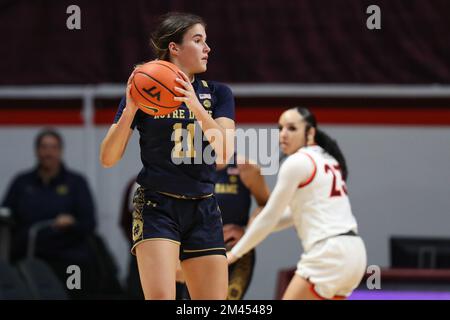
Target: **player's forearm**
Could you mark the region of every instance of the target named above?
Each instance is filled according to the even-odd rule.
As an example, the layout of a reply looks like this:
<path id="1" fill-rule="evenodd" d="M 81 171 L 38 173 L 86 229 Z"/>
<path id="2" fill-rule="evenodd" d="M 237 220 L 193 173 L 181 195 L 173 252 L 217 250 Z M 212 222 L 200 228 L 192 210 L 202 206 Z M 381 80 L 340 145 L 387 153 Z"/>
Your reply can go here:
<path id="1" fill-rule="evenodd" d="M 266 238 L 270 234 L 272 230 L 275 226 L 277 222 L 270 218 L 271 214 L 263 216 L 258 216 L 244 235 L 232 249 L 231 252 L 235 257 L 239 258 L 241 257 L 254 248 Z"/>
<path id="2" fill-rule="evenodd" d="M 216 154 L 216 163 L 221 164 L 227 164 L 232 157 L 234 153 L 234 141 L 235 129 L 225 129 L 218 125 L 219 128 L 218 131 L 213 130 L 209 136 L 206 132 L 205 135 L 213 148 Z"/>
<path id="3" fill-rule="evenodd" d="M 100 148 L 100 161 L 103 167 L 108 168 L 113 166 L 120 160 L 123 153 L 124 145 L 125 144 L 123 136 L 125 135 L 125 130 L 117 126 L 113 126 L 115 127 L 111 127 L 103 141 Z"/>
<path id="4" fill-rule="evenodd" d="M 257 207 L 251 212 L 249 220 L 247 224 L 247 228 L 248 228 L 260 212 L 263 210 L 264 206 L 259 206 Z"/>
<path id="5" fill-rule="evenodd" d="M 234 128 L 230 129 L 223 128 L 217 121 L 212 118 L 204 108 L 200 104 L 200 108 L 191 108 L 203 132 L 216 154 L 217 159 L 216 163 L 222 164 L 227 163 L 234 154 L 234 138 L 235 132 Z"/>
<path id="6" fill-rule="evenodd" d="M 290 201 L 298 186 L 297 167 L 296 163 L 292 159 L 282 164 L 276 185 L 267 203 L 262 210 L 254 220 L 241 239 L 231 251 L 234 256 L 239 258 L 257 245 L 274 230 L 283 214 L 288 206 Z"/>
<path id="7" fill-rule="evenodd" d="M 273 232 L 278 232 L 288 228 L 294 225 L 294 222 L 290 208 L 288 206 L 284 212 L 282 216 L 275 227 L 274 226 Z"/>
<path id="8" fill-rule="evenodd" d="M 123 113 L 117 124 L 112 126 L 109 130 L 106 136 L 102 142 L 100 149 L 100 160 L 101 164 L 105 167 L 112 167 L 121 159 L 127 144 L 129 137 L 130 131 L 130 127 L 135 115 L 136 111 L 133 111 L 127 108 L 125 108 Z"/>

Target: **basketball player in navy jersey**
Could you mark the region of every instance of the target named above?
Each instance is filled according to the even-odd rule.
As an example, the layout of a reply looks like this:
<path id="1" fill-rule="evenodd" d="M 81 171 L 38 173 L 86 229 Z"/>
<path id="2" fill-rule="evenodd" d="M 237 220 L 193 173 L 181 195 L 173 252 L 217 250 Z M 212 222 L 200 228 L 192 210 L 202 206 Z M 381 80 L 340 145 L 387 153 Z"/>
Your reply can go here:
<path id="1" fill-rule="evenodd" d="M 158 59 L 172 62 L 182 70 L 175 90 L 184 96 L 173 98 L 183 103 L 179 109 L 167 116 L 153 117 L 139 110 L 130 95 L 131 82 L 135 71 L 131 75 L 128 81 L 126 96 L 121 102 L 113 124 L 101 144 L 100 159 L 103 166 L 112 168 L 121 158 L 134 128 L 139 130 L 141 156 L 143 167 L 137 179 L 139 186 L 134 198 L 135 210 L 133 214 L 133 243 L 132 252 L 136 254 L 142 287 L 146 299 L 175 299 L 175 278 L 178 261 L 181 260 L 181 265 L 191 297 L 195 299 L 226 299 L 228 283 L 228 272 L 222 228 L 221 215 L 214 192 L 215 163 L 227 163 L 234 153 L 234 100 L 230 88 L 217 82 L 201 80 L 195 75 L 206 71 L 210 49 L 206 42 L 205 24 L 199 16 L 182 13 L 170 13 L 163 16 L 159 25 L 152 36 L 151 42 Z M 215 156 L 213 163 L 204 157 L 204 151 L 212 149 Z M 190 132 L 180 140 L 172 138 L 182 134 L 183 130 Z M 197 134 L 201 134 L 200 145 L 195 145 Z"/>
<path id="2" fill-rule="evenodd" d="M 217 165 L 217 178 L 215 188 L 215 194 L 217 198 L 222 215 L 224 238 L 227 250 L 231 250 L 236 243 L 241 239 L 245 232 L 246 228 L 263 208 L 269 198 L 270 192 L 269 188 L 264 178 L 261 174 L 260 167 L 255 163 L 242 156 L 235 154 L 232 161 L 227 165 Z M 253 249 L 234 264 L 229 266 L 229 277 L 228 300 L 239 300 L 243 298 L 252 278 L 255 260 L 255 253 Z M 182 271 L 178 269 L 177 278 L 177 299 L 189 299 L 189 294 L 182 284 L 184 281 Z M 255 200 L 257 205 L 249 216 L 252 195 Z"/>

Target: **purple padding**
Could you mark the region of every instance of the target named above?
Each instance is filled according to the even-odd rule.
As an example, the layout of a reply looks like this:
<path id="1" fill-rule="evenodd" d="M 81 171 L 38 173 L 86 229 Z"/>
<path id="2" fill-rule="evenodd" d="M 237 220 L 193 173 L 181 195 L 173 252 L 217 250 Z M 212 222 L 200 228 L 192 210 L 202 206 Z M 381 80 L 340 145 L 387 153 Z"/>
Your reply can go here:
<path id="1" fill-rule="evenodd" d="M 395 291 L 373 290 L 355 290 L 352 294 L 347 300 L 450 300 L 450 292 L 444 292 L 406 291 Z"/>

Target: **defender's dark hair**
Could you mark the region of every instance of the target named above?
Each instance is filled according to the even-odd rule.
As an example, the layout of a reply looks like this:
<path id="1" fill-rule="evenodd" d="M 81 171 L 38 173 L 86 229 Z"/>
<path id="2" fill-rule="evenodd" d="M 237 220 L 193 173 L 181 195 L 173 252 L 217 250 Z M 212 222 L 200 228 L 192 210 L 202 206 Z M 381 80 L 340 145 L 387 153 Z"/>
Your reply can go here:
<path id="1" fill-rule="evenodd" d="M 63 146 L 63 140 L 61 135 L 56 131 L 52 129 L 44 129 L 36 136 L 35 141 L 35 149 L 38 149 L 42 142 L 43 138 L 47 136 L 51 136 L 57 139 L 60 147 L 62 150 Z"/>
<path id="2" fill-rule="evenodd" d="M 320 146 L 328 153 L 334 157 L 338 162 L 340 166 L 342 174 L 343 179 L 347 181 L 348 174 L 348 170 L 345 158 L 336 141 L 324 132 L 317 128 L 317 122 L 315 117 L 313 113 L 309 109 L 302 107 L 295 107 L 295 108 L 303 118 L 306 123 L 305 136 L 305 141 L 307 141 L 306 137 L 308 132 L 311 128 L 315 128 L 316 132 L 315 137 L 315 142 Z"/>
<path id="3" fill-rule="evenodd" d="M 161 60 L 169 61 L 170 55 L 168 47 L 170 42 L 174 42 L 178 44 L 181 44 L 185 33 L 188 29 L 196 24 L 202 24 L 206 29 L 206 25 L 202 18 L 193 14 L 177 12 L 169 12 L 161 17 L 157 27 L 151 36 L 150 44 L 157 58 Z"/>

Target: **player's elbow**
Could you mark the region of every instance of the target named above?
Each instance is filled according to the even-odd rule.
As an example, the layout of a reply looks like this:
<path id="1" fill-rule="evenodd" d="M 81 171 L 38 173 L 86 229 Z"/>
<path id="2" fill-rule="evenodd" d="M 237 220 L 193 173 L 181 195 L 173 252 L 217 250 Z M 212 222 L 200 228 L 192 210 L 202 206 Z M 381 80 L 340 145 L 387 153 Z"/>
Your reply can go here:
<path id="1" fill-rule="evenodd" d="M 223 163 L 229 163 L 235 152 L 234 137 L 233 138 L 227 139 L 227 141 L 225 145 L 225 147 L 222 153 L 222 159 Z"/>
<path id="2" fill-rule="evenodd" d="M 114 164 L 102 162 L 103 163 L 101 163 L 103 168 L 110 168 L 114 166 Z"/>
<path id="3" fill-rule="evenodd" d="M 118 161 L 120 159 L 116 159 L 113 157 L 104 152 L 103 151 L 100 155 L 100 160 L 99 158 L 101 165 L 105 168 L 110 168 L 114 166 Z"/>
<path id="4" fill-rule="evenodd" d="M 225 163 L 229 163 L 234 154 L 234 151 L 226 151 L 222 156 L 222 161 Z"/>
<path id="5" fill-rule="evenodd" d="M 220 165 L 224 165 L 228 164 L 231 160 L 232 157 L 234 153 L 233 152 L 229 153 L 228 152 L 224 152 L 220 154 L 217 154 L 216 157 L 216 164 Z"/>
<path id="6" fill-rule="evenodd" d="M 114 166 L 121 158 L 123 153 L 123 149 L 121 153 L 119 149 L 117 149 L 115 145 L 111 145 L 111 143 L 108 144 L 108 141 L 105 139 L 102 143 L 100 147 L 100 151 L 99 158 L 100 164 L 105 168 L 110 168 Z"/>
<path id="7" fill-rule="evenodd" d="M 105 160 L 101 159 L 100 162 L 103 168 L 110 168 L 114 166 L 115 164 L 115 162 L 107 160 Z"/>
<path id="8" fill-rule="evenodd" d="M 220 149 L 215 152 L 215 161 L 217 165 L 225 165 L 229 163 L 230 163 L 232 156 L 233 158 L 234 153 L 234 149 L 225 148 L 225 147 L 221 149 Z"/>

